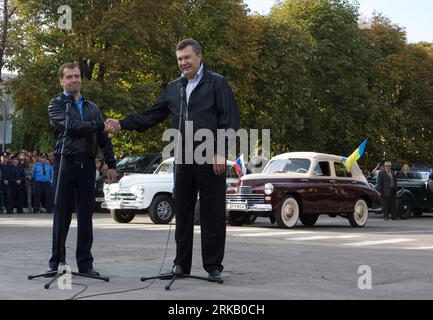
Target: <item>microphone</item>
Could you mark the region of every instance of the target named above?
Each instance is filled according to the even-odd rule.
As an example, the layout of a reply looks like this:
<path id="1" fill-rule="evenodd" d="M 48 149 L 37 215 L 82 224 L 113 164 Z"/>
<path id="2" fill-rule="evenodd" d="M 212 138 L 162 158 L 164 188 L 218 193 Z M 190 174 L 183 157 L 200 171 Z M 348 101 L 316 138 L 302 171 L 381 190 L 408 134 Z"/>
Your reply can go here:
<path id="1" fill-rule="evenodd" d="M 66 105 L 66 114 L 69 115 L 70 109 L 72 105 L 75 101 L 75 99 L 73 95 L 69 95 L 64 97 L 63 101 Z"/>
<path id="2" fill-rule="evenodd" d="M 73 95 L 67 95 L 69 96 L 65 96 L 63 100 L 64 103 L 71 103 L 75 102 L 75 99 Z"/>

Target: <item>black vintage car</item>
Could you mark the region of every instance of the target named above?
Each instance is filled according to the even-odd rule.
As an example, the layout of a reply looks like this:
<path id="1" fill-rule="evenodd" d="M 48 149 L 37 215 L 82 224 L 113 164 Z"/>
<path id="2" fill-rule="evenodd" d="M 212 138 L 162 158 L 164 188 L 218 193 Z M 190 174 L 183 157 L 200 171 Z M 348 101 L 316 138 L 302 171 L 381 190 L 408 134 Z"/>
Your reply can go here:
<path id="1" fill-rule="evenodd" d="M 412 214 L 416 216 L 420 216 L 425 212 L 433 211 L 433 168 L 426 168 L 412 168 L 406 175 L 401 172 L 396 172 L 397 180 L 397 209 L 401 219 L 407 219 Z"/>

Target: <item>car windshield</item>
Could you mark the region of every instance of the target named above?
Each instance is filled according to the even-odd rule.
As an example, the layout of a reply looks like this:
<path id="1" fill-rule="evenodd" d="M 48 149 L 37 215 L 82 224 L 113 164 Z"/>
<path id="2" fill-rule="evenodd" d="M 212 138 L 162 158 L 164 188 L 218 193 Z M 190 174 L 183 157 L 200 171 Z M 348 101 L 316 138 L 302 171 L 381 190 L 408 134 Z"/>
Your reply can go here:
<path id="1" fill-rule="evenodd" d="M 420 180 L 428 180 L 430 175 L 430 173 L 429 172 L 415 171 L 404 173 L 401 171 L 397 173 L 397 178 L 400 179 Z"/>
<path id="2" fill-rule="evenodd" d="M 173 173 L 173 163 L 172 161 L 170 162 L 164 162 L 155 170 L 154 174 L 169 174 Z"/>
<path id="3" fill-rule="evenodd" d="M 116 166 L 118 171 L 122 172 L 137 173 L 143 172 L 155 156 L 153 155 L 144 155 L 146 156 L 140 155 L 142 156 L 139 155 L 135 156 L 128 156 L 119 161 Z"/>
<path id="4" fill-rule="evenodd" d="M 278 173 L 307 173 L 310 167 L 311 163 L 310 159 L 280 159 L 276 160 L 272 160 L 266 168 L 264 172 L 265 174 Z"/>

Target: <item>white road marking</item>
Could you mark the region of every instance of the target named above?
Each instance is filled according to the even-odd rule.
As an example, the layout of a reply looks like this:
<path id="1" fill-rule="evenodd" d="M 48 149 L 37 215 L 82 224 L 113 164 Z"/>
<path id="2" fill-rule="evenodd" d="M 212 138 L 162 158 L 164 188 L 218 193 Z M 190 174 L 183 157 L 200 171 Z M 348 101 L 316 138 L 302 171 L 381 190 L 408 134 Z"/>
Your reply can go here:
<path id="1" fill-rule="evenodd" d="M 168 227 L 148 228 L 147 226 L 131 225 L 126 226 L 118 225 L 120 226 L 115 225 L 107 226 L 97 226 L 97 225 L 93 227 L 97 229 L 134 229 L 138 230 L 155 231 L 162 231 L 169 230 L 169 227 Z M 172 229 L 174 230 L 174 226 Z"/>
<path id="2" fill-rule="evenodd" d="M 392 239 L 385 240 L 369 241 L 365 241 L 361 242 L 349 243 L 342 244 L 342 245 L 349 246 L 357 246 L 355 247 L 362 246 L 371 246 L 385 244 L 389 244 L 400 243 L 404 242 L 415 241 L 415 239 L 399 238 L 396 238 Z"/>
<path id="3" fill-rule="evenodd" d="M 310 241 L 315 240 L 334 239 L 348 239 L 361 237 L 363 235 L 358 235 L 353 234 L 355 235 L 339 235 L 321 236 L 302 237 L 294 238 L 286 238 L 286 240 L 297 241 Z"/>
<path id="4" fill-rule="evenodd" d="M 433 250 L 433 246 L 428 246 L 426 247 L 407 247 L 403 249 L 410 250 Z"/>
<path id="5" fill-rule="evenodd" d="M 313 231 L 287 231 L 283 232 L 259 232 L 255 233 L 237 234 L 233 236 L 240 237 L 266 237 L 277 236 L 281 235 L 288 236 L 292 235 L 301 234 L 313 233 Z"/>
<path id="6" fill-rule="evenodd" d="M 227 227 L 226 230 L 228 232 L 249 231 L 272 231 L 277 229 L 275 228 L 271 228 L 253 227 L 237 227 L 239 228 L 233 227 Z"/>

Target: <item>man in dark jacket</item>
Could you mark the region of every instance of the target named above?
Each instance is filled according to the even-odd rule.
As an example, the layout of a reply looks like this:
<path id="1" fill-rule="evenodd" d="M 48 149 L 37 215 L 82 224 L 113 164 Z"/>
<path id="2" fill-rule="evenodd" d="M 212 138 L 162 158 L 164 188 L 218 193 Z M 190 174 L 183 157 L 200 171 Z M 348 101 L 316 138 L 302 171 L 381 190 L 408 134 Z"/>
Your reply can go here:
<path id="1" fill-rule="evenodd" d="M 385 169 L 379 173 L 376 188 L 381 195 L 382 211 L 384 215 L 384 219 L 387 220 L 389 219 L 389 212 L 391 212 L 393 220 L 399 220 L 396 210 L 396 201 L 397 181 L 395 173 L 391 171 L 391 162 L 387 161 L 384 165 Z"/>
<path id="2" fill-rule="evenodd" d="M 12 213 L 14 205 L 14 203 L 12 199 L 14 183 L 15 183 L 14 167 L 10 159 L 10 155 L 7 151 L 2 154 L 2 176 L 3 198 L 4 202 L 3 203 L 6 209 L 6 213 Z"/>
<path id="3" fill-rule="evenodd" d="M 14 155 L 12 158 L 13 170 L 14 181 L 12 183 L 12 192 L 11 201 L 9 204 L 8 212 L 12 211 L 15 206 L 17 209 L 17 213 L 23 213 L 23 207 L 25 195 L 25 173 L 24 168 L 20 162 L 18 156 Z"/>
<path id="4" fill-rule="evenodd" d="M 172 115 L 172 128 L 178 129 L 186 139 L 185 134 L 186 121 L 192 121 L 194 133 L 199 129 L 207 129 L 211 131 L 215 140 L 218 129 L 231 129 L 235 131 L 239 129 L 239 110 L 232 91 L 227 82 L 222 76 L 206 69 L 202 62 L 201 46 L 194 40 L 183 40 L 176 46 L 176 54 L 179 67 L 182 72 L 182 76 L 167 85 L 165 89 L 151 109 L 140 114 L 129 116 L 119 121 L 112 119 L 106 120 L 106 130 L 111 133 L 116 133 L 121 130 L 128 130 L 145 131 Z M 198 192 L 200 196 L 200 211 L 203 267 L 209 274 L 209 279 L 215 281 L 222 281 L 221 274 L 223 267 L 222 262 L 224 255 L 226 230 L 225 213 L 225 196 L 226 186 L 225 163 L 225 151 L 220 151 L 215 145 L 211 155 L 207 154 L 205 159 L 211 159 L 206 164 L 199 164 L 195 158 L 192 164 L 185 163 L 184 158 L 190 155 L 183 146 L 182 165 L 176 156 L 175 186 L 174 192 L 176 211 L 176 230 L 175 235 L 177 248 L 174 263 L 173 273 L 178 275 L 190 274 L 192 259 L 194 210 Z M 186 144 L 191 143 L 196 147 L 195 143 L 190 141 L 181 141 Z M 180 106 L 185 106 L 182 112 Z"/>
<path id="5" fill-rule="evenodd" d="M 103 148 L 105 160 L 110 169 L 108 174 L 110 183 L 115 181 L 116 175 L 113 147 L 110 139 L 104 131 L 104 123 L 102 115 L 97 105 L 81 96 L 81 75 L 79 67 L 72 63 L 66 63 L 59 68 L 59 79 L 64 91 L 61 95 L 50 102 L 48 108 L 49 119 L 54 132 L 54 188 L 56 188 L 62 149 L 62 137 L 65 129 L 66 113 L 69 114 L 64 150 L 64 166 L 61 179 L 59 203 L 55 204 L 55 210 L 53 228 L 53 247 L 52 256 L 49 262 L 50 272 L 57 270 L 59 265 L 71 219 L 74 202 L 77 206 L 77 239 L 76 258 L 79 272 L 94 275 L 100 275 L 93 269 L 93 260 L 91 249 L 93 241 L 92 218 L 95 196 L 95 159 L 98 147 Z M 60 239 L 60 219 L 62 213 L 65 227 L 63 231 L 64 239 Z"/>

